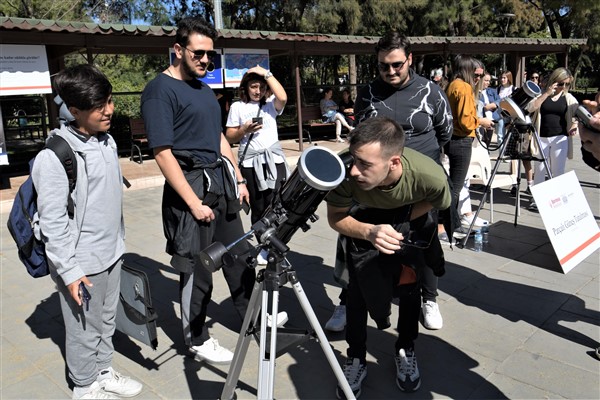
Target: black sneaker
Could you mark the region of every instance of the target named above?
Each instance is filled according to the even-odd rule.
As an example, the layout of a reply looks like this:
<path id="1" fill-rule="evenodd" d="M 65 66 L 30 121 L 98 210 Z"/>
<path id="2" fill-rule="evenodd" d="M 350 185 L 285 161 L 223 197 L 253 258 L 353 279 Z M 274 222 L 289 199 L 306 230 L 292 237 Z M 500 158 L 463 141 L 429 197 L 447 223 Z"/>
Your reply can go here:
<path id="1" fill-rule="evenodd" d="M 536 204 L 535 201 L 532 201 L 529 205 L 528 209 L 531 211 L 536 212 L 538 212 L 538 209 Z"/>
<path id="2" fill-rule="evenodd" d="M 517 195 L 517 187 L 516 185 L 512 185 L 510 192 L 510 196 L 512 197 L 516 197 Z"/>
<path id="3" fill-rule="evenodd" d="M 355 398 L 359 397 L 361 393 L 361 387 L 362 381 L 366 378 L 367 374 L 367 368 L 366 363 L 362 363 L 359 358 L 348 358 L 343 368 L 344 375 L 353 393 Z M 336 388 L 336 395 L 338 399 L 347 399 L 341 387 L 338 385 Z"/>
<path id="4" fill-rule="evenodd" d="M 405 392 L 414 392 L 419 389 L 421 381 L 416 358 L 413 349 L 400 349 L 398 354 L 395 358 L 397 371 L 396 382 L 398 387 Z"/>

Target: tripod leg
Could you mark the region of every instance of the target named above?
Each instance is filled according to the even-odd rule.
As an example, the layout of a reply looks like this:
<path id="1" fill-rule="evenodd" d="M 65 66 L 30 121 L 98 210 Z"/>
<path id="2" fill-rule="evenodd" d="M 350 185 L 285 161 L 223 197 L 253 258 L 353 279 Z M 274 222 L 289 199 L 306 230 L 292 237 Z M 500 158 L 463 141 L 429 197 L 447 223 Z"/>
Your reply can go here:
<path id="1" fill-rule="evenodd" d="M 294 271 L 289 272 L 289 280 L 303 310 L 312 327 L 317 335 L 321 347 L 331 367 L 346 398 L 347 399 L 356 399 L 344 375 L 343 371 L 338 362 L 326 336 L 320 324 L 300 283 Z"/>
<path id="2" fill-rule="evenodd" d="M 261 310 L 260 305 L 262 294 L 263 282 L 257 281 L 254 286 L 242 326 L 232 361 L 222 393 L 220 398 L 224 400 L 234 399 L 235 390 L 247 352 L 250 341 L 253 335 L 248 331 L 251 323 L 255 326 L 259 314 Z"/>
<path id="3" fill-rule="evenodd" d="M 490 193 L 492 184 L 500 165 L 506 151 L 507 146 L 513 133 L 512 129 L 507 132 L 502 145 L 500 153 L 497 159 L 496 163 L 493 168 L 487 184 L 485 188 L 479 205 L 475 213 L 471 223 L 465 236 L 462 242 L 459 246 L 460 248 L 464 248 L 469 238 L 471 232 L 480 212 L 484 205 L 487 198 L 488 193 Z"/>
<path id="4" fill-rule="evenodd" d="M 553 178 L 550 168 L 546 159 L 542 151 L 541 141 L 540 140 L 539 135 L 534 126 L 531 127 L 531 128 L 533 132 L 535 140 L 536 140 L 540 154 L 543 163 L 549 179 Z"/>
<path id="5" fill-rule="evenodd" d="M 267 322 L 267 312 L 261 313 L 261 329 L 259 345 L 259 362 L 257 399 L 274 399 L 274 384 L 275 368 L 276 350 L 277 328 L 278 300 L 278 290 L 273 290 L 272 314 L 271 312 L 272 322 L 271 333 L 269 346 L 270 350 L 268 359 L 266 356 Z M 262 309 L 267 311 L 268 307 L 268 290 L 263 290 Z"/>
<path id="6" fill-rule="evenodd" d="M 521 174 L 521 170 L 522 160 L 519 158 L 517 161 L 516 169 L 517 179 L 516 183 L 517 187 L 516 196 L 516 200 L 514 216 L 514 225 L 516 228 L 519 214 L 520 214 L 520 190 Z"/>

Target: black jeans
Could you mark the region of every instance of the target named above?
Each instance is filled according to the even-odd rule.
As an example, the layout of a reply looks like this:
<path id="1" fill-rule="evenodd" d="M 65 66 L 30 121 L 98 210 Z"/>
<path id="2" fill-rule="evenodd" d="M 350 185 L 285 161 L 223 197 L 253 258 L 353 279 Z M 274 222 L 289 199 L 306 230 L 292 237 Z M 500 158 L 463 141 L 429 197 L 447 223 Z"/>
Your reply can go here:
<path id="1" fill-rule="evenodd" d="M 359 284 L 355 269 L 351 267 L 349 269 L 349 282 L 347 292 L 346 323 L 346 340 L 348 344 L 347 357 L 366 359 L 367 343 L 367 320 L 368 314 L 366 302 Z M 414 347 L 414 341 L 418 335 L 418 327 L 421 308 L 421 300 L 419 288 L 420 284 L 417 280 L 417 283 L 405 285 L 403 284 L 397 292 L 399 298 L 397 327 L 398 335 L 395 345 L 395 354 L 402 348 L 406 349 Z M 386 269 L 382 269 L 381 272 L 387 276 Z"/>
<path id="2" fill-rule="evenodd" d="M 450 169 L 449 174 L 453 186 L 452 193 L 453 201 L 458 204 L 460 193 L 467 175 L 470 163 L 472 151 L 472 143 L 474 138 L 470 137 L 459 137 L 453 136 L 451 140 L 444 147 L 446 156 L 448 156 Z"/>

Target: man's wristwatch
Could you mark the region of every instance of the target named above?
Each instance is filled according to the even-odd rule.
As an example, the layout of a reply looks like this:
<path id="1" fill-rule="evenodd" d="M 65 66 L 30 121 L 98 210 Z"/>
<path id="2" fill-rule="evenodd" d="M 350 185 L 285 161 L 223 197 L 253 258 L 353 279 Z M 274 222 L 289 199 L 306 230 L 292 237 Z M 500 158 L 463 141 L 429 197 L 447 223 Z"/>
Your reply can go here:
<path id="1" fill-rule="evenodd" d="M 267 80 L 272 77 L 273 77 L 273 73 L 272 72 L 268 70 L 265 74 L 264 77 L 265 80 Z"/>
<path id="2" fill-rule="evenodd" d="M 242 179 L 241 181 L 237 181 L 237 182 L 238 185 L 245 184 L 243 185 L 247 184 L 247 179 Z"/>

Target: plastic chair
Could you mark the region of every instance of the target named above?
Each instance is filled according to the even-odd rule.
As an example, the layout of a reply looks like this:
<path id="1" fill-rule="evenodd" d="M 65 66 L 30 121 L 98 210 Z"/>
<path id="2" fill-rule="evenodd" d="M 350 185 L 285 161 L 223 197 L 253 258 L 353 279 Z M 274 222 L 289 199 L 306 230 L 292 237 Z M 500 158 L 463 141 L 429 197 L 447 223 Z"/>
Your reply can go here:
<path id="1" fill-rule="evenodd" d="M 492 167 L 489 155 L 486 149 L 480 145 L 476 139 L 472 148 L 472 154 L 467 177 L 469 178 L 471 183 L 487 186 L 490 180 L 492 172 Z M 489 200 L 490 202 L 490 222 L 494 223 L 493 212 L 493 189 L 503 187 L 509 187 L 516 183 L 517 178 L 516 173 L 505 173 L 497 172 L 490 186 Z"/>

